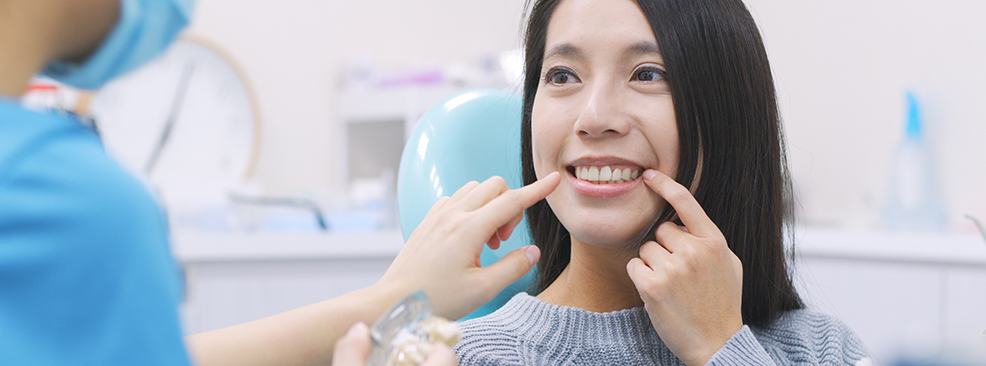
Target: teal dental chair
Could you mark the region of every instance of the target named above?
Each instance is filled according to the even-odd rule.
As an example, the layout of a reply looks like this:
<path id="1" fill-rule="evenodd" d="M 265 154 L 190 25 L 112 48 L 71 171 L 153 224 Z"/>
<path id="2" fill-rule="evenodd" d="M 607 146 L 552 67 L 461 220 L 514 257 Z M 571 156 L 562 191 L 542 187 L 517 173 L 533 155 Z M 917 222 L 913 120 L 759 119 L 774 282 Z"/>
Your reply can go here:
<path id="1" fill-rule="evenodd" d="M 503 177 L 512 189 L 524 186 L 520 165 L 520 124 L 522 109 L 522 96 L 504 91 L 481 88 L 451 97 L 428 110 L 419 120 L 403 150 L 398 174 L 397 189 L 398 210 L 403 237 L 407 239 L 439 197 L 450 196 L 467 182 L 475 180 L 481 182 L 494 175 Z M 514 249 L 530 244 L 530 237 L 525 218 L 516 228 L 508 240 L 502 242 L 498 250 L 483 249 L 481 260 L 483 267 L 494 263 Z M 509 286 L 492 300 L 461 320 L 487 315 L 499 308 L 518 292 L 525 291 L 533 279 L 533 270 Z"/>

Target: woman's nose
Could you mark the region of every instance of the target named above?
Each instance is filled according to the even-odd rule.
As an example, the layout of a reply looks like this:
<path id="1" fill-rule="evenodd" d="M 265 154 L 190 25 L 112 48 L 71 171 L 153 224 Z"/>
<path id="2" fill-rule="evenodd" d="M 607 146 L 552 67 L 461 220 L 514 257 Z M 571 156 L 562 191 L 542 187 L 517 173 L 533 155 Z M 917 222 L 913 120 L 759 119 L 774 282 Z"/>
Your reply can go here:
<path id="1" fill-rule="evenodd" d="M 625 113 L 621 113 L 621 99 L 617 90 L 611 86 L 598 85 L 592 89 L 581 110 L 574 127 L 578 135 L 591 138 L 600 138 L 608 136 L 622 136 L 628 132 L 630 125 Z"/>

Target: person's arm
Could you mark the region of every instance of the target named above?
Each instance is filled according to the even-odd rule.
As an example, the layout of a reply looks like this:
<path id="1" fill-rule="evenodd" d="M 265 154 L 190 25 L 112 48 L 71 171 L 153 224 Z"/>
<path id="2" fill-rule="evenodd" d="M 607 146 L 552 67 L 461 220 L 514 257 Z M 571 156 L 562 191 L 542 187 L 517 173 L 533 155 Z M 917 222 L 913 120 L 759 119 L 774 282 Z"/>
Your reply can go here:
<path id="1" fill-rule="evenodd" d="M 401 298 L 401 292 L 396 289 L 387 289 L 378 284 L 372 287 L 351 292 L 339 297 L 258 320 L 234 326 L 188 336 L 184 339 L 194 363 L 201 366 L 218 365 L 305 365 L 326 364 L 330 360 L 334 343 L 341 338 L 351 324 L 357 322 L 372 323 L 394 303 Z"/>
<path id="2" fill-rule="evenodd" d="M 504 288 L 527 273 L 538 260 L 540 253 L 536 247 L 529 246 L 515 250 L 493 265 L 481 268 L 479 258 L 484 243 L 497 249 L 501 238 L 507 238 L 522 218 L 524 209 L 546 197 L 561 181 L 557 172 L 521 189 L 510 190 L 502 178 L 494 177 L 482 183 L 469 182 L 450 197 L 439 199 L 416 229 L 381 280 L 373 286 L 346 294 L 342 296 L 245 324 L 185 337 L 193 359 L 199 365 L 302 365 L 325 364 L 331 359 L 333 346 L 355 322 L 372 323 L 398 300 L 420 289 L 430 297 L 437 315 L 457 320 L 490 300 Z"/>

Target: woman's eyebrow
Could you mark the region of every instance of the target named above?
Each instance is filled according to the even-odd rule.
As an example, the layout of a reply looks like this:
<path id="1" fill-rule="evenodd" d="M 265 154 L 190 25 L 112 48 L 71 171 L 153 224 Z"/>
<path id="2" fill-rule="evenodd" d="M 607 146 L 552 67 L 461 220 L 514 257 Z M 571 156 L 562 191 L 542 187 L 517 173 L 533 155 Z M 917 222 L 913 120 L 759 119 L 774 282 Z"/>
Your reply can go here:
<path id="1" fill-rule="evenodd" d="M 624 51 L 624 55 L 628 58 L 647 54 L 654 54 L 659 57 L 662 57 L 660 49 L 657 44 L 650 42 L 640 42 L 631 45 Z"/>
<path id="2" fill-rule="evenodd" d="M 555 45 L 548 49 L 545 53 L 544 59 L 546 59 L 557 56 L 569 56 L 577 58 L 584 58 L 584 52 L 579 48 L 571 44 L 567 43 L 563 43 Z"/>
<path id="3" fill-rule="evenodd" d="M 557 56 L 565 56 L 577 58 L 585 58 L 584 52 L 576 46 L 569 43 L 562 43 L 550 47 L 545 53 L 545 59 Z M 661 51 L 657 44 L 645 41 L 632 44 L 623 52 L 625 57 L 628 58 L 649 54 L 655 55 L 661 57 Z"/>

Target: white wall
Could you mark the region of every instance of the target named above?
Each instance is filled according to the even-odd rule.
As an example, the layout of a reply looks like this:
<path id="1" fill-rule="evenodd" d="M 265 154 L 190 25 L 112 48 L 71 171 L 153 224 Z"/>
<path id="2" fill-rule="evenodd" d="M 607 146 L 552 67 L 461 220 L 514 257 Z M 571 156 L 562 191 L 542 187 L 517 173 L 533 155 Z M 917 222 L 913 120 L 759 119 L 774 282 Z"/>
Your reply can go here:
<path id="1" fill-rule="evenodd" d="M 466 60 L 486 54 L 495 54 L 519 46 L 523 0 L 464 1 L 456 0 L 425 0 L 407 1 L 385 0 L 335 1 L 307 0 L 199 0 L 190 33 L 207 37 L 228 50 L 242 65 L 258 91 L 265 126 L 257 175 L 267 190 L 280 193 L 302 194 L 329 190 L 334 181 L 332 176 L 335 160 L 333 146 L 335 99 L 344 67 L 358 57 L 371 57 L 376 64 L 386 67 L 408 63 L 420 65 L 448 60 Z"/>
<path id="2" fill-rule="evenodd" d="M 953 226 L 971 229 L 965 213 L 986 219 L 986 109 L 986 21 L 986 2 L 961 0 L 829 0 L 825 1 L 747 0 L 761 28 L 778 85 L 779 98 L 787 130 L 792 168 L 810 222 L 855 226 L 872 224 L 888 182 L 889 168 L 894 149 L 902 137 L 906 110 L 904 90 L 911 87 L 922 101 L 928 136 L 933 146 L 948 217 Z"/>
<path id="3" fill-rule="evenodd" d="M 872 226 L 887 183 L 888 169 L 895 146 L 902 136 L 905 113 L 904 90 L 911 87 L 923 102 L 925 119 L 935 151 L 948 217 L 953 227 L 972 228 L 962 217 L 968 212 L 986 220 L 986 111 L 982 110 L 986 97 L 986 2 L 969 0 L 829 0 L 825 1 L 747 0 L 761 27 L 775 74 L 787 130 L 792 170 L 804 203 L 803 212 L 810 223 L 846 226 Z M 331 185 L 335 159 L 331 146 L 337 89 L 341 68 L 359 55 L 369 55 L 381 65 L 419 64 L 435 60 L 462 60 L 517 47 L 523 0 L 318 1 L 311 0 L 258 1 L 200 0 L 191 32 L 217 41 L 240 61 L 258 90 L 265 126 L 258 177 L 271 192 L 304 193 L 327 191 Z"/>

